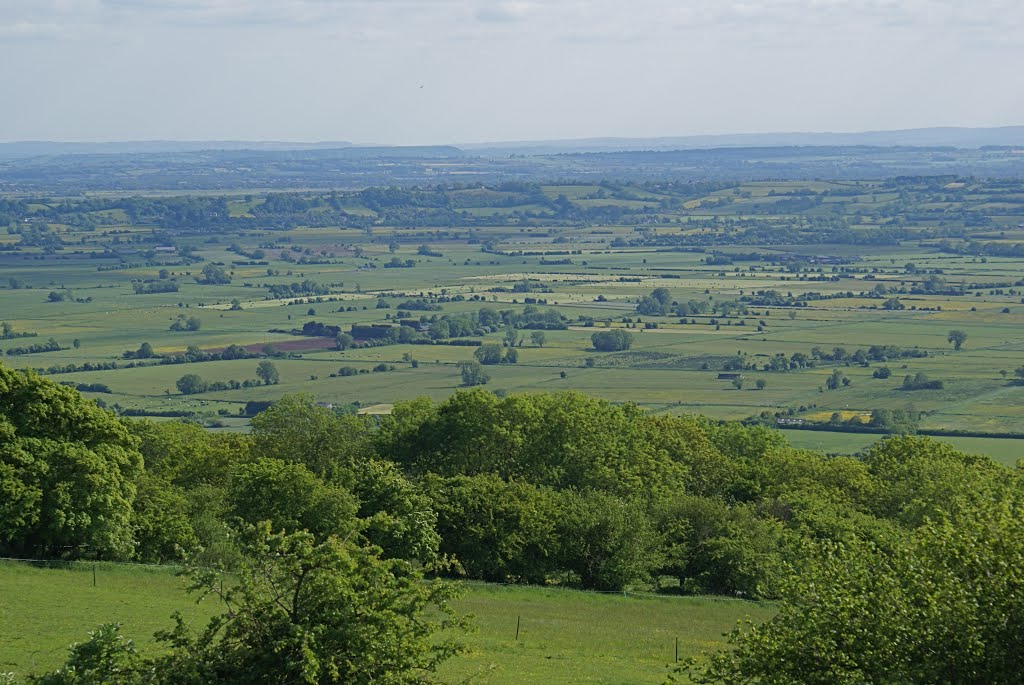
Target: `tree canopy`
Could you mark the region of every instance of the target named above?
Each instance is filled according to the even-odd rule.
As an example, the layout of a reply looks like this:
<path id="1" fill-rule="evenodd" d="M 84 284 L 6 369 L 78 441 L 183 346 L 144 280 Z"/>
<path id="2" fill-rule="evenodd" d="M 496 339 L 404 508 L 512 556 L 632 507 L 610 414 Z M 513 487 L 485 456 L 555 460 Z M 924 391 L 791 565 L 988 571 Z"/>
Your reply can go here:
<path id="1" fill-rule="evenodd" d="M 142 473 L 143 465 L 137 442 L 123 422 L 73 390 L 31 374 L 18 372 L 0 366 L 0 547 L 5 553 L 17 555 L 127 557 L 133 552 L 132 507 L 136 493 L 135 479 Z"/>

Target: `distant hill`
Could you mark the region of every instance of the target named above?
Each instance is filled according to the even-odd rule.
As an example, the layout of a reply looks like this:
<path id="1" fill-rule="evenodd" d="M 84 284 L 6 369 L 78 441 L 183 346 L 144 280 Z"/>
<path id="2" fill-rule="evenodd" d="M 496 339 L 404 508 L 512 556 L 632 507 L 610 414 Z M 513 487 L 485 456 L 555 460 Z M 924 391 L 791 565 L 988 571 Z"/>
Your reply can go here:
<path id="1" fill-rule="evenodd" d="M 336 154 L 341 157 L 423 157 L 458 156 L 464 151 L 478 157 L 506 157 L 511 154 L 534 155 L 599 152 L 702 150 L 726 148 L 813 147 L 863 146 L 878 147 L 948 147 L 966 149 L 989 147 L 1024 146 L 1024 125 L 986 128 L 946 127 L 846 133 L 814 132 L 731 134 L 644 138 L 626 138 L 616 137 L 413 146 L 358 145 L 347 141 L 297 142 L 279 141 L 145 141 L 77 142 L 30 141 L 0 143 L 0 160 L 94 154 L 169 154 L 212 151 L 223 152 L 275 152 L 350 151 Z"/>
<path id="2" fill-rule="evenodd" d="M 151 153 L 175 153 L 213 150 L 226 151 L 251 150 L 256 151 L 290 151 L 345 148 L 354 146 L 351 142 L 341 141 L 331 141 L 307 143 L 299 142 L 267 141 L 173 141 L 156 140 L 152 141 L 80 142 L 27 141 L 0 143 L 0 159 L 12 159 L 39 156 L 52 156 L 78 154 L 128 154 Z"/>
<path id="3" fill-rule="evenodd" d="M 807 146 L 857 146 L 890 147 L 894 146 L 976 148 L 995 146 L 1024 146 L 1024 125 L 989 128 L 948 127 L 847 133 L 809 132 L 733 134 L 646 138 L 595 138 L 568 140 L 524 141 L 469 144 L 457 144 L 460 148 L 483 156 L 517 154 L 537 155 L 582 152 L 658 151 L 688 149 L 792 147 Z"/>

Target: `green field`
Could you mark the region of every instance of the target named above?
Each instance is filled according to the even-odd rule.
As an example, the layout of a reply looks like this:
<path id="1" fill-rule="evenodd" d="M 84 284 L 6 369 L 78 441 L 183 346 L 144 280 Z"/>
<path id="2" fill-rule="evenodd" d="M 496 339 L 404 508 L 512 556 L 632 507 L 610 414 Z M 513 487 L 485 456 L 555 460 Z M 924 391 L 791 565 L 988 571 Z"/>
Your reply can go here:
<path id="1" fill-rule="evenodd" d="M 851 455 L 865 450 L 880 439 L 879 435 L 817 431 L 787 430 L 782 432 L 792 447 L 804 449 L 811 449 L 831 454 Z M 934 439 L 950 444 L 957 449 L 968 454 L 981 454 L 990 456 L 994 460 L 1012 468 L 1020 459 L 1024 459 L 1024 440 L 1017 439 L 950 436 Z"/>
<path id="2" fill-rule="evenodd" d="M 740 619 L 766 620 L 774 611 L 771 605 L 727 599 L 667 597 L 588 593 L 567 590 L 471 584 L 467 584 L 457 609 L 472 616 L 476 630 L 465 637 L 468 652 L 446 664 L 443 675 L 454 682 L 474 673 L 484 674 L 481 682 L 494 684 L 591 683 L 662 683 L 672 665 L 677 637 L 681 658 L 720 647 L 723 635 Z M 97 564 L 95 588 L 91 563 L 77 564 L 73 569 L 37 568 L 20 563 L 0 561 L 0 671 L 24 673 L 49 669 L 62 663 L 69 643 L 84 639 L 87 632 L 102 622 L 122 622 L 124 635 L 133 638 L 142 649 L 153 649 L 152 632 L 170 626 L 170 614 L 178 609 L 196 626 L 217 610 L 213 602 L 196 605 L 184 594 L 183 581 L 167 568 Z M 517 619 L 521 627 L 518 641 L 515 636 Z"/>

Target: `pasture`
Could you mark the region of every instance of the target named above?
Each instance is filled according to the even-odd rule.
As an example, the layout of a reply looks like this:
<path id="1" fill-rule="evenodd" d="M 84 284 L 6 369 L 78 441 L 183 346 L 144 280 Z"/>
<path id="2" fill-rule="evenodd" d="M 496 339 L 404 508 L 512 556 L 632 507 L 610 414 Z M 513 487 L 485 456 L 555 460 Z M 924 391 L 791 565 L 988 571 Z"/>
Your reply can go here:
<path id="1" fill-rule="evenodd" d="M 442 675 L 455 682 L 473 674 L 481 674 L 481 682 L 496 684 L 591 683 L 662 683 L 674 662 L 677 637 L 681 658 L 720 647 L 723 635 L 745 616 L 761 622 L 775 611 L 771 605 L 729 599 L 601 594 L 566 590 L 467 583 L 457 609 L 472 616 L 476 629 L 465 637 L 467 652 L 446 664 Z M 151 639 L 153 631 L 171 627 L 170 614 L 177 609 L 196 627 L 217 611 L 211 599 L 198 605 L 184 593 L 183 582 L 170 568 L 96 564 L 96 586 L 93 582 L 93 565 L 86 562 L 63 568 L 39 568 L 16 562 L 0 562 L 0 671 L 26 673 L 54 668 L 63 662 L 68 644 L 85 639 L 87 632 L 103 622 L 122 622 L 124 634 L 144 650 L 159 648 Z"/>

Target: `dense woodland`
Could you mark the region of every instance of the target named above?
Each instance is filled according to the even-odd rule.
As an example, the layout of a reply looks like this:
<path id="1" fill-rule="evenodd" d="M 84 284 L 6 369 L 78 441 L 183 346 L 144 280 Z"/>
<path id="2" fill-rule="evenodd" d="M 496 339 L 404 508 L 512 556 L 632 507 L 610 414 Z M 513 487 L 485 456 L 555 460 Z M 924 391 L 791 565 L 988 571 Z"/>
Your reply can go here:
<path id="1" fill-rule="evenodd" d="M 142 673 L 164 672 L 164 682 L 250 682 L 266 668 L 303 676 L 303 682 L 418 682 L 458 647 L 430 641 L 434 630 L 456 623 L 420 624 L 415 617 L 428 606 L 446 607 L 451 587 L 419 578 L 471 578 L 510 583 L 557 584 L 601 590 L 636 588 L 784 600 L 777 620 L 736 633 L 737 650 L 688 665 L 697 682 L 1020 682 L 1015 664 L 1024 619 L 1021 518 L 1024 493 L 1018 472 L 925 438 L 891 437 L 855 459 L 792 449 L 773 429 L 685 417 L 656 416 L 573 392 L 498 397 L 482 390 L 463 391 L 440 403 L 425 399 L 397 404 L 391 416 L 373 418 L 336 413 L 302 396 L 287 396 L 253 418 L 252 434 L 210 433 L 189 423 L 135 421 L 117 417 L 70 389 L 35 375 L 0 368 L 0 549 L 3 556 L 189 562 L 195 587 L 224 594 L 240 607 L 196 635 L 182 623 L 163 638 L 171 650 L 155 662 L 125 652 L 114 628 L 95 634 L 90 643 L 100 653 L 76 652 L 73 657 L 101 673 L 104 659 L 125 659 L 121 683 L 149 682 Z M 351 602 L 367 601 L 367 620 L 392 621 L 398 642 L 411 646 L 405 662 L 352 627 Z M 310 577 L 309 600 L 350 632 L 318 626 L 294 579 Z M 361 651 L 383 670 L 315 658 Z M 46 683 L 81 683 L 72 663 Z M 291 602 L 282 599 L 281 586 L 295 589 Z M 233 573 L 226 592 L 218 573 Z M 253 659 L 273 644 L 273 656 Z"/>

